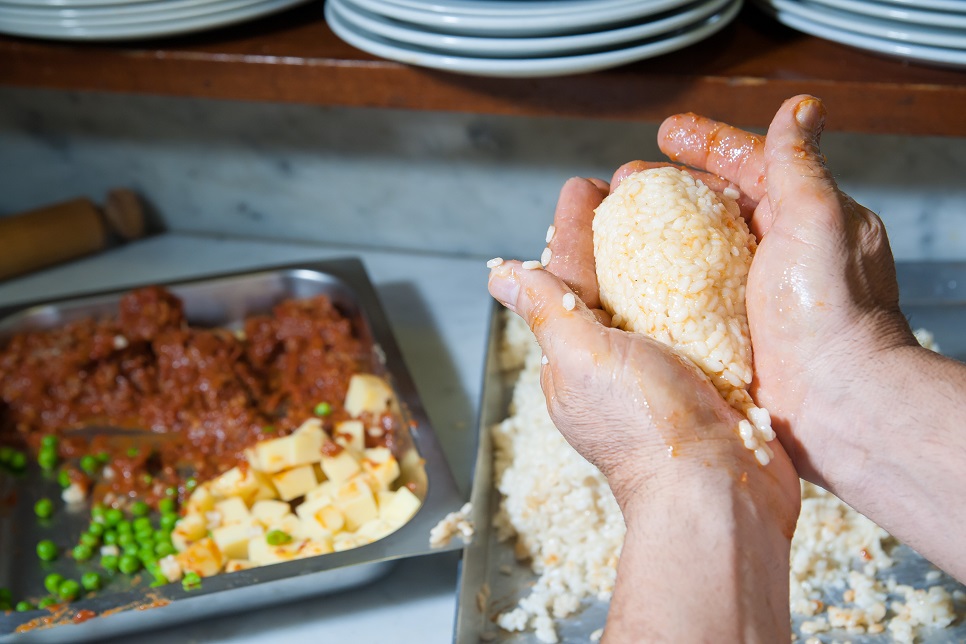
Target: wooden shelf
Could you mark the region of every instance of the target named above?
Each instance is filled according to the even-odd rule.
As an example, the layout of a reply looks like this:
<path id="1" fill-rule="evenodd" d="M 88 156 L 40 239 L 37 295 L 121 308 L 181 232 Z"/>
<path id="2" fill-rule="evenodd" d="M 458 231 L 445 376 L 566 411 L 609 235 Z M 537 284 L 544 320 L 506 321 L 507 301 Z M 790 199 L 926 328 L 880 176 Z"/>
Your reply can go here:
<path id="1" fill-rule="evenodd" d="M 516 115 L 563 116 L 655 121 L 685 109 L 747 127 L 765 127 L 783 99 L 799 93 L 811 93 L 824 98 L 830 111 L 829 129 L 879 133 L 966 136 L 966 71 L 903 63 L 788 30 L 747 6 L 737 21 L 713 37 L 679 52 L 600 73 L 539 79 L 502 79 L 465 76 L 422 69 L 373 57 L 342 42 L 325 24 L 320 3 L 313 3 L 256 22 L 189 37 L 123 44 L 72 44 L 0 36 L 0 85 L 351 106 L 453 111 Z"/>

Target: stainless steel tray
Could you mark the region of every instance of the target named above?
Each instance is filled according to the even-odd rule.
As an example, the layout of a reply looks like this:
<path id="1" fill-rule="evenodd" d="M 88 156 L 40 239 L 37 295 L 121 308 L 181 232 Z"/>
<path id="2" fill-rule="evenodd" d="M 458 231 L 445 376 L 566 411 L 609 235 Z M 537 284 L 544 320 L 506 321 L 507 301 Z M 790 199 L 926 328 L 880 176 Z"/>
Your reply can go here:
<path id="1" fill-rule="evenodd" d="M 490 427 L 507 417 L 513 382 L 511 376 L 501 370 L 498 356 L 503 332 L 503 308 L 495 304 L 490 324 L 479 425 L 479 444 L 471 498 L 477 537 L 464 550 L 460 581 L 455 638 L 456 644 L 474 644 L 481 641 L 518 644 L 538 642 L 533 632 L 512 633 L 500 629 L 494 621 L 499 614 L 514 607 L 538 578 L 526 564 L 519 563 L 514 556 L 512 542 L 499 542 L 490 526 L 499 502 L 499 494 L 494 487 Z M 898 264 L 902 308 L 914 328 L 925 328 L 933 333 L 943 353 L 966 362 L 966 263 L 923 262 Z M 561 642 L 589 642 L 591 633 L 604 626 L 608 605 L 606 601 L 586 600 L 577 614 L 556 624 Z M 901 583 L 921 585 L 926 572 L 932 569 L 931 565 L 907 547 L 899 546 L 894 553 L 895 566 L 886 573 Z M 963 617 L 966 607 L 957 601 L 958 624 L 939 632 L 923 628 L 917 643 L 966 642 L 966 622 Z M 812 636 L 823 642 L 849 641 L 858 644 L 879 644 L 891 640 L 888 633 L 876 636 L 850 634 L 843 631 L 832 631 Z M 939 581 L 950 591 L 965 588 L 944 574 Z M 795 619 L 793 625 L 796 630 L 802 619 Z"/>
<path id="2" fill-rule="evenodd" d="M 177 583 L 149 589 L 147 579 L 116 591 L 117 582 L 91 598 L 73 602 L 55 613 L 45 610 L 0 614 L 0 642 L 80 642 L 109 637 L 336 591 L 368 583 L 387 573 L 396 559 L 440 551 L 429 547 L 429 530 L 448 513 L 459 508 L 463 502 L 362 262 L 353 258 L 200 278 L 166 285 L 183 300 L 187 319 L 194 325 L 232 327 L 247 315 L 267 312 L 280 300 L 325 294 L 331 297 L 372 341 L 372 370 L 385 376 L 393 386 L 406 418 L 399 438 L 402 450 L 414 450 L 418 458 L 403 460 L 415 463 L 404 475 L 417 482 L 417 495 L 424 500 L 419 511 L 406 525 L 385 538 L 356 549 L 205 578 L 201 588 L 187 592 Z M 25 476 L 0 475 L 0 499 L 16 499 L 16 503 L 0 503 L 0 586 L 10 588 L 16 597 L 42 588 L 43 576 L 51 572 L 77 572 L 77 565 L 67 559 L 42 565 L 34 553 L 35 541 L 60 532 L 71 535 L 72 544 L 86 524 L 87 512 L 71 517 L 58 511 L 49 526 L 39 527 L 32 505 L 40 496 L 59 496 L 59 489 L 32 465 Z M 0 340 L 17 330 L 53 327 L 85 316 L 114 314 L 124 289 L 63 300 L 0 308 Z M 90 610 L 98 616 L 78 624 L 73 623 L 75 614 Z M 460 542 L 443 549 L 456 549 Z"/>

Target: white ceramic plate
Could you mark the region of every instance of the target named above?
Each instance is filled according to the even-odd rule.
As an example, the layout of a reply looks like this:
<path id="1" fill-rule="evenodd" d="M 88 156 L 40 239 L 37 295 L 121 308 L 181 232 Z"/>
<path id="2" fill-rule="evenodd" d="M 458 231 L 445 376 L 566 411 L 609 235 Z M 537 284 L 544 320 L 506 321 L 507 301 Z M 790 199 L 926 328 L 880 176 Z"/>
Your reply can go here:
<path id="1" fill-rule="evenodd" d="M 836 29 L 841 29 L 879 39 L 942 48 L 966 49 L 966 32 L 925 26 L 912 26 L 841 11 L 824 6 L 793 0 L 767 0 L 777 10 L 820 24 Z"/>
<path id="2" fill-rule="evenodd" d="M 692 6 L 657 20 L 616 29 L 583 34 L 530 38 L 492 38 L 448 35 L 424 30 L 417 26 L 377 16 L 354 5 L 352 0 L 326 0 L 344 21 L 353 25 L 359 30 L 407 45 L 414 45 L 439 52 L 472 57 L 506 58 L 568 55 L 614 47 L 623 43 L 634 42 L 678 30 L 703 20 L 730 4 L 734 0 L 716 0 Z"/>
<path id="3" fill-rule="evenodd" d="M 935 26 L 949 28 L 966 28 L 966 13 L 957 14 L 940 11 L 919 10 L 889 6 L 884 6 L 880 3 L 861 0 L 812 0 L 814 2 L 854 13 L 915 25 Z M 966 11 L 966 1 L 962 1 L 962 6 Z"/>
<path id="4" fill-rule="evenodd" d="M 385 0 L 386 3 L 424 12 L 452 15 L 493 16 L 500 17 L 523 16 L 552 16 L 564 13 L 606 11 L 630 5 L 646 8 L 665 4 L 660 0 Z"/>
<path id="5" fill-rule="evenodd" d="M 328 3 L 325 8 L 325 15 L 329 25 L 336 34 L 351 45 L 375 55 L 413 65 L 472 75 L 504 77 L 541 77 L 583 73 L 609 68 L 675 51 L 711 36 L 732 21 L 741 8 L 741 1 L 737 0 L 724 11 L 696 25 L 692 29 L 661 38 L 618 49 L 582 55 L 523 59 L 500 59 L 444 55 L 422 48 L 396 42 L 362 30 L 343 20 Z"/>
<path id="6" fill-rule="evenodd" d="M 130 13 L 125 11 L 100 8 L 97 13 L 91 14 L 77 10 L 69 10 L 68 15 L 62 15 L 57 12 L 46 16 L 26 14 L 20 8 L 12 9 L 0 6 L 0 31 L 9 26 L 25 28 L 31 27 L 61 29 L 84 28 L 92 29 L 129 26 L 143 26 L 158 22 L 196 18 L 201 19 L 209 15 L 264 4 L 267 0 L 213 0 L 203 3 L 191 3 L 170 8 L 157 8 L 155 2 L 151 5 L 156 7 L 154 11 Z M 170 5 L 178 5 L 177 0 Z M 140 7 L 145 5 L 134 5 Z"/>
<path id="7" fill-rule="evenodd" d="M 72 18 L 84 19 L 91 18 L 109 18 L 134 15 L 138 16 L 161 15 L 197 7 L 208 7 L 226 2 L 226 0 L 140 0 L 128 5 L 71 7 L 57 6 L 30 6 L 23 4 L 12 4 L 4 0 L 0 0 L 0 12 L 6 16 L 27 19 L 49 20 Z"/>
<path id="8" fill-rule="evenodd" d="M 0 21 L 0 31 L 14 35 L 65 40 L 90 41 L 128 40 L 185 34 L 229 25 L 274 13 L 305 2 L 307 0 L 264 0 L 245 7 L 231 10 L 213 12 L 203 16 L 168 20 L 139 24 L 86 27 L 68 27 L 9 24 L 5 21 Z"/>
<path id="9" fill-rule="evenodd" d="M 640 20 L 644 17 L 690 4 L 694 0 L 634 0 L 607 2 L 595 7 L 592 0 L 578 0 L 587 8 L 577 11 L 563 11 L 551 14 L 521 14 L 481 15 L 446 13 L 443 9 L 429 10 L 404 6 L 392 0 L 355 0 L 354 4 L 378 15 L 414 24 L 443 33 L 452 34 L 495 37 L 544 36 L 591 31 L 604 26 Z"/>
<path id="10" fill-rule="evenodd" d="M 910 44 L 870 37 L 843 29 L 824 25 L 788 12 L 771 10 L 767 2 L 759 1 L 758 3 L 775 16 L 777 20 L 790 27 L 808 34 L 854 47 L 910 61 L 933 63 L 953 67 L 966 67 L 966 51 L 952 49 Z"/>
<path id="11" fill-rule="evenodd" d="M 935 10 L 944 11 L 961 14 L 966 14 L 966 2 L 963 0 L 879 0 L 881 3 L 918 9 Z"/>

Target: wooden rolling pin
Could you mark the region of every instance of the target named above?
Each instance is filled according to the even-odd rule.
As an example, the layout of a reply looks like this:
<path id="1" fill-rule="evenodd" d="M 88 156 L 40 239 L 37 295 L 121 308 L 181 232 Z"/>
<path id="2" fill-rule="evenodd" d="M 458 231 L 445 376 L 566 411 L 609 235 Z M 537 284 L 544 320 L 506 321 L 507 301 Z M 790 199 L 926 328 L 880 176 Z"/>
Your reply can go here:
<path id="1" fill-rule="evenodd" d="M 145 228 L 144 213 L 140 199 L 133 191 L 120 189 L 109 192 L 102 209 L 87 198 L 79 198 L 10 216 L 0 217 L 0 280 L 101 251 L 117 243 L 136 239 L 144 235 Z"/>

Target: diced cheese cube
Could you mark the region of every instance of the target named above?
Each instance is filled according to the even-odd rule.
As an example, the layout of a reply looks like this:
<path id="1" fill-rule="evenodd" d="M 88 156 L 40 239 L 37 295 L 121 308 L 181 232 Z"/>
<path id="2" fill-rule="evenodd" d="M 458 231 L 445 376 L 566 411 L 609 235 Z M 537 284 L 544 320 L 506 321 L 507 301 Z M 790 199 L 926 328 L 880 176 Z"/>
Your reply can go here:
<path id="1" fill-rule="evenodd" d="M 388 410 L 394 397 L 393 391 L 385 380 L 373 374 L 355 374 L 350 379 L 344 403 L 345 410 L 353 417 L 357 417 L 364 412 L 379 415 Z"/>
<path id="2" fill-rule="evenodd" d="M 391 460 L 396 460 L 389 448 L 383 447 L 366 448 L 363 453 L 363 458 L 376 463 L 382 463 Z"/>
<path id="3" fill-rule="evenodd" d="M 254 496 L 250 499 L 250 503 L 253 503 L 262 500 L 278 499 L 278 494 L 271 481 L 269 475 L 259 471 L 253 470 L 258 480 L 258 489 Z"/>
<path id="4" fill-rule="evenodd" d="M 191 544 L 203 538 L 207 535 L 207 523 L 204 517 L 196 514 L 189 514 L 180 518 L 177 522 L 171 533 L 171 537 L 172 543 L 179 552 L 186 550 Z"/>
<path id="5" fill-rule="evenodd" d="M 402 487 L 394 492 L 379 494 L 379 517 L 399 526 L 405 524 L 417 512 L 421 505 L 420 499 L 406 487 Z"/>
<path id="6" fill-rule="evenodd" d="M 364 472 L 370 477 L 375 491 L 390 489 L 391 484 L 400 476 L 400 469 L 398 463 L 390 453 L 387 459 L 380 462 L 369 459 L 367 449 L 367 456 L 361 462 Z"/>
<path id="7" fill-rule="evenodd" d="M 250 512 L 244 500 L 238 497 L 231 497 L 215 503 L 215 511 L 220 517 L 220 525 L 224 526 L 234 523 L 245 522 L 249 522 L 251 518 Z"/>
<path id="8" fill-rule="evenodd" d="M 365 536 L 347 532 L 343 532 L 334 536 L 332 545 L 335 552 L 339 552 L 369 544 L 372 540 Z"/>
<path id="9" fill-rule="evenodd" d="M 206 537 L 194 543 L 186 550 L 178 554 L 176 558 L 183 571 L 192 571 L 203 577 L 211 576 L 220 572 L 223 561 L 222 555 L 213 539 Z"/>
<path id="10" fill-rule="evenodd" d="M 304 495 L 308 491 L 318 485 L 312 465 L 306 464 L 282 471 L 272 475 L 272 481 L 281 500 L 288 501 Z"/>
<path id="11" fill-rule="evenodd" d="M 257 466 L 260 471 L 271 474 L 297 465 L 294 435 L 263 441 L 256 444 L 254 449 L 257 462 Z"/>
<path id="12" fill-rule="evenodd" d="M 369 487 L 364 481 L 357 479 L 352 479 L 341 486 L 334 503 L 342 512 L 345 518 L 345 530 L 354 531 L 364 524 L 378 516 L 378 510 L 373 493 Z"/>
<path id="13" fill-rule="evenodd" d="M 175 555 L 167 555 L 159 560 L 158 563 L 161 574 L 170 582 L 174 582 L 180 580 L 182 577 L 182 568 Z"/>
<path id="14" fill-rule="evenodd" d="M 265 536 L 260 536 L 250 540 L 248 547 L 249 559 L 253 564 L 260 565 L 264 565 L 288 561 L 295 559 L 299 549 L 303 542 L 298 540 L 294 540 L 286 544 L 275 546 L 268 544 Z"/>
<path id="15" fill-rule="evenodd" d="M 333 498 L 337 495 L 338 485 L 331 481 L 325 480 L 316 487 L 308 491 L 305 495 L 305 502 L 321 498 L 335 499 Z"/>
<path id="16" fill-rule="evenodd" d="M 252 506 L 251 511 L 252 517 L 266 527 L 276 522 L 291 512 L 291 508 L 287 502 L 269 499 L 256 501 Z"/>
<path id="17" fill-rule="evenodd" d="M 345 526 L 345 518 L 341 510 L 326 499 L 321 499 L 312 502 L 310 506 L 299 513 L 299 518 L 305 526 L 305 530 L 311 535 L 315 535 L 323 533 L 330 534 L 343 530 Z"/>
<path id="18" fill-rule="evenodd" d="M 362 454 L 365 449 L 365 427 L 361 420 L 349 420 L 336 424 L 333 433 L 334 442 L 352 453 L 357 457 Z"/>
<path id="19" fill-rule="evenodd" d="M 321 457 L 323 443 L 328 440 L 319 419 L 309 419 L 302 424 L 292 435 L 294 443 L 293 448 L 295 452 L 295 464 L 300 465 L 314 463 L 318 463 Z"/>
<path id="20" fill-rule="evenodd" d="M 215 499 L 207 485 L 201 485 L 196 488 L 189 497 L 184 506 L 184 510 L 185 514 L 192 514 L 203 515 L 213 510 L 216 499 Z"/>
<path id="21" fill-rule="evenodd" d="M 282 531 L 296 539 L 305 539 L 311 537 L 310 533 L 296 515 L 292 514 L 288 514 L 269 528 L 269 531 L 273 529 Z"/>
<path id="22" fill-rule="evenodd" d="M 374 541 L 378 540 L 388 535 L 397 530 L 400 526 L 380 518 L 375 518 L 359 527 L 355 534 L 368 538 Z"/>
<path id="23" fill-rule="evenodd" d="M 247 503 L 251 503 L 254 497 L 258 493 L 260 485 L 255 473 L 249 466 L 240 467 L 236 466 L 211 481 L 210 486 L 212 494 L 220 498 L 240 497 Z"/>
<path id="24" fill-rule="evenodd" d="M 333 456 L 323 456 L 321 460 L 321 466 L 323 471 L 328 479 L 336 484 L 341 483 L 360 471 L 360 465 L 348 450 L 343 450 Z"/>
<path id="25" fill-rule="evenodd" d="M 249 521 L 234 523 L 217 528 L 212 531 L 212 538 L 220 551 L 225 557 L 233 559 L 248 559 L 248 544 L 249 540 L 264 533 L 263 527 L 253 520 Z"/>
<path id="26" fill-rule="evenodd" d="M 300 548 L 297 553 L 297 557 L 301 558 L 333 553 L 333 548 L 330 540 L 326 539 L 312 539 L 305 542 Z"/>
<path id="27" fill-rule="evenodd" d="M 226 562 L 224 570 L 227 573 L 250 569 L 257 566 L 249 560 L 239 559 L 231 559 Z M 246 545 L 246 552 L 247 550 L 247 543 Z"/>

